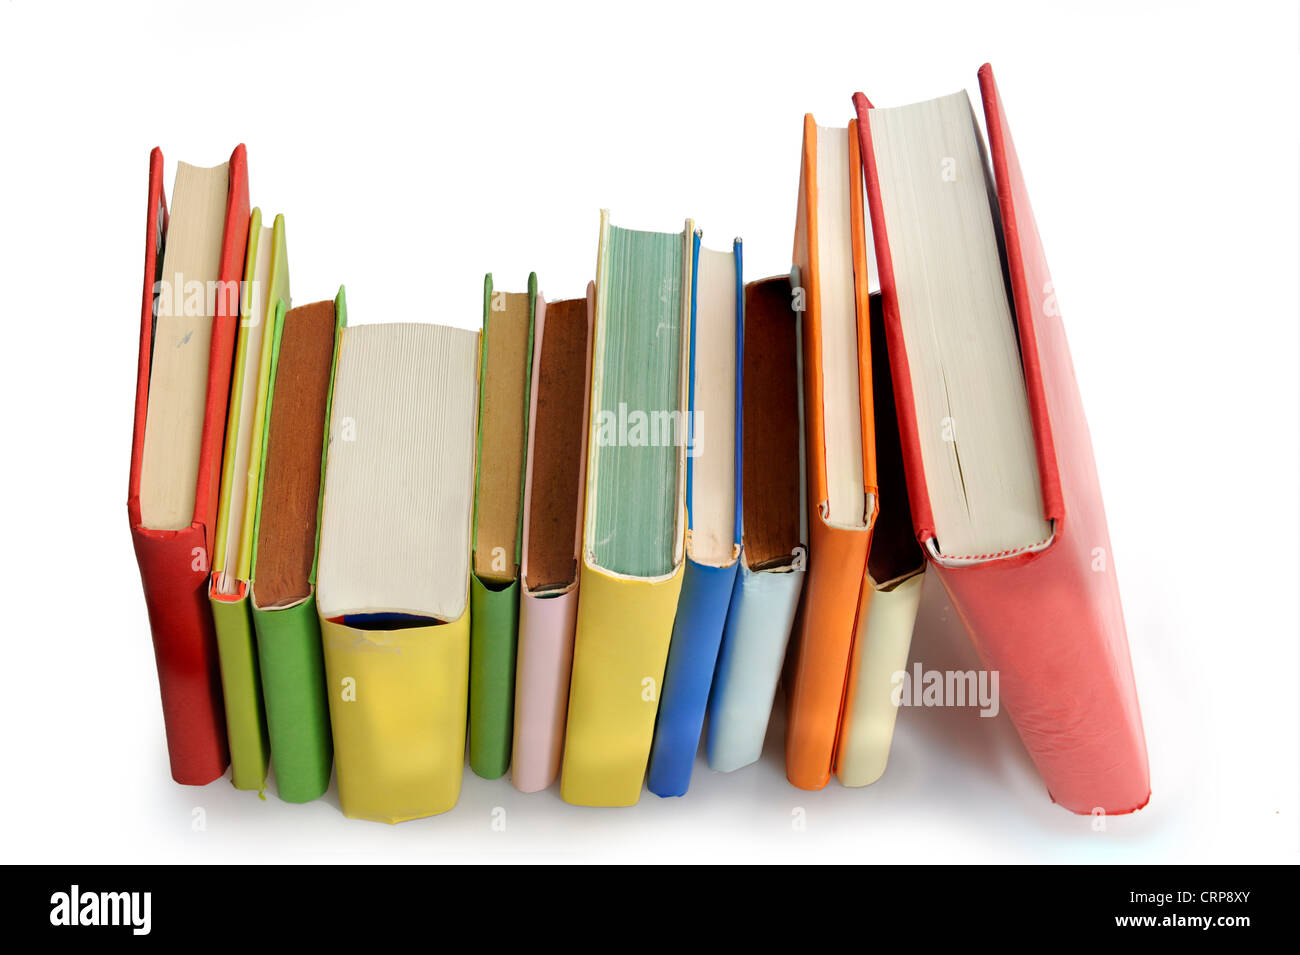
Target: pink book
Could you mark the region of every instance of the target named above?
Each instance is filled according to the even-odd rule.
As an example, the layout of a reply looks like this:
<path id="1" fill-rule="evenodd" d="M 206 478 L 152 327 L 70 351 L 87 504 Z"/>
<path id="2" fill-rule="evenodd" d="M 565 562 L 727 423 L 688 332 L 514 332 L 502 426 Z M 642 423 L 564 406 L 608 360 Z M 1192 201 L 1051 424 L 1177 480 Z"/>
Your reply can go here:
<path id="1" fill-rule="evenodd" d="M 534 327 L 534 347 L 524 496 L 523 543 L 511 779 L 520 792 L 535 792 L 547 788 L 558 776 L 565 726 L 578 600 L 578 557 L 581 544 L 581 516 L 585 495 L 585 459 L 590 390 L 592 325 L 595 299 L 595 284 L 589 284 L 586 298 L 547 303 L 538 295 Z"/>

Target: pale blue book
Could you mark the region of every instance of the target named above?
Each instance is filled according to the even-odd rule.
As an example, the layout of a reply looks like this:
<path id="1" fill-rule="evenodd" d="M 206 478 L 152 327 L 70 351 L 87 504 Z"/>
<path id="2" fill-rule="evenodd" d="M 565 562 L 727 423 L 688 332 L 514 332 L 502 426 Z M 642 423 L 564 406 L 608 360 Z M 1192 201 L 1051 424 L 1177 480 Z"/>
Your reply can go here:
<path id="1" fill-rule="evenodd" d="M 750 764 L 760 758 L 805 575 L 807 559 L 806 491 L 800 314 L 795 310 L 791 277 L 783 276 L 749 283 L 744 289 L 743 340 L 741 363 L 742 394 L 739 515 L 742 550 L 719 652 L 708 709 L 707 760 L 712 770 L 730 772 Z"/>

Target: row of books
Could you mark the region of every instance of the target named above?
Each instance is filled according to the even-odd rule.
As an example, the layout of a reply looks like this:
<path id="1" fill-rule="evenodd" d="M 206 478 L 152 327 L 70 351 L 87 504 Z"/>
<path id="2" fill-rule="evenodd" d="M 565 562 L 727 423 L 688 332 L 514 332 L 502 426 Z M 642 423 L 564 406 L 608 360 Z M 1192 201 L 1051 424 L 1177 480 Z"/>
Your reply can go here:
<path id="1" fill-rule="evenodd" d="M 280 798 L 302 802 L 322 796 L 334 771 L 345 815 L 391 822 L 447 811 L 457 802 L 464 765 L 532 793 L 559 781 L 566 802 L 603 807 L 686 793 L 702 738 L 711 769 L 730 773 L 759 759 L 779 683 L 786 687 L 785 773 L 796 787 L 865 786 L 884 773 L 926 568 L 945 586 L 1054 800 L 1077 813 L 1134 811 L 1150 794 L 1146 750 L 1091 445 L 1052 286 L 991 69 L 980 70 L 988 150 L 967 94 L 879 110 L 859 94 L 847 129 L 805 123 L 791 274 L 745 282 L 741 242 L 711 250 L 689 220 L 680 234 L 629 231 L 601 216 L 595 279 L 582 296 L 547 302 L 534 275 L 521 292 L 484 285 L 482 333 L 430 324 L 348 324 L 345 297 L 292 306 L 285 221 L 250 209 L 245 147 L 216 169 L 178 166 L 169 216 L 158 149 L 151 155 L 139 366 L 128 509 L 154 639 L 172 773 L 179 783 L 207 784 L 231 768 L 236 788 L 263 790 L 272 764 Z M 868 286 L 869 247 L 878 266 L 880 292 Z"/>

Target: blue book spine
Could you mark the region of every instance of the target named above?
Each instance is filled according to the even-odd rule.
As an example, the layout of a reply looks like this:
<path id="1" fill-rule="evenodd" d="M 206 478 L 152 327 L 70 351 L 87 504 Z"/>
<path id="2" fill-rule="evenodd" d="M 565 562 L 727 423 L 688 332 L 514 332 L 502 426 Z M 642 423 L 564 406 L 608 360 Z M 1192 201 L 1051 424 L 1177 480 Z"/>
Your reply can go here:
<path id="1" fill-rule="evenodd" d="M 660 797 L 684 795 L 688 791 L 699 742 L 737 569 L 737 562 L 723 569 L 687 561 L 666 667 L 648 773 L 648 789 Z"/>

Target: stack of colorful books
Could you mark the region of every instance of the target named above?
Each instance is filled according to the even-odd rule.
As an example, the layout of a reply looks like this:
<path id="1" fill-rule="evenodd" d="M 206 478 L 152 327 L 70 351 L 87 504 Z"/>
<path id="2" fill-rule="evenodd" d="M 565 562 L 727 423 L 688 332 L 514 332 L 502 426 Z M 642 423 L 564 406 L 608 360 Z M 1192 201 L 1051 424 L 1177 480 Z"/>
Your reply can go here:
<path id="1" fill-rule="evenodd" d="M 967 94 L 879 110 L 858 93 L 847 129 L 805 121 L 791 272 L 746 282 L 741 240 L 710 249 L 689 219 L 680 233 L 633 232 L 601 216 L 595 279 L 581 296 L 547 302 L 534 275 L 512 293 L 485 279 L 481 333 L 429 324 L 348 324 L 345 296 L 294 306 L 285 221 L 250 208 L 245 147 L 214 169 L 179 165 L 168 209 L 159 150 L 151 155 L 141 331 L 128 512 L 154 640 L 172 776 L 202 786 L 231 771 L 236 788 L 263 791 L 271 764 L 282 800 L 316 800 L 335 774 L 345 815 L 393 823 L 454 807 L 465 767 L 535 793 L 559 781 L 566 802 L 615 807 L 687 792 L 702 739 L 711 769 L 731 773 L 760 759 L 778 686 L 784 683 L 786 777 L 801 789 L 872 784 L 885 770 L 926 570 L 942 582 L 1055 801 L 1076 813 L 1135 811 L 1149 797 L 1148 759 L 1088 428 L 1027 191 L 990 67 L 979 74 L 988 144 Z"/>

